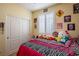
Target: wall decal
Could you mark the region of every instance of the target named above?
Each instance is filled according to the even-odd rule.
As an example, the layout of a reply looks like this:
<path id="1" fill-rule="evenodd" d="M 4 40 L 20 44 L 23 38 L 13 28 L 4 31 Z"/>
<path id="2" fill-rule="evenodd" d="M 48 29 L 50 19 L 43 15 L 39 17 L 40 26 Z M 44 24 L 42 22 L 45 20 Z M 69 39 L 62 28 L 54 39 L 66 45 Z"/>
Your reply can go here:
<path id="1" fill-rule="evenodd" d="M 60 17 L 64 14 L 63 10 L 58 10 L 56 14 L 56 15 Z"/>
<path id="2" fill-rule="evenodd" d="M 67 27 L 68 30 L 75 30 L 75 24 L 68 24 Z"/>
<path id="3" fill-rule="evenodd" d="M 68 16 L 64 16 L 64 22 L 71 22 L 71 15 L 66 15 Z"/>

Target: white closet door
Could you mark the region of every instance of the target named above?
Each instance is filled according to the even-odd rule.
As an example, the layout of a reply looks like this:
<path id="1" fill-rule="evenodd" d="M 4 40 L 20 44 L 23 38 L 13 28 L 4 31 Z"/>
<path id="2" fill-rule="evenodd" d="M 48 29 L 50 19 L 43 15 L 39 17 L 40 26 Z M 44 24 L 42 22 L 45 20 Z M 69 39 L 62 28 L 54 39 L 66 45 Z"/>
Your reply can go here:
<path id="1" fill-rule="evenodd" d="M 47 14 L 46 15 L 46 33 L 53 34 L 51 33 L 55 31 L 55 21 L 54 17 L 55 19 L 54 13 L 49 13 Z"/>
<path id="2" fill-rule="evenodd" d="M 9 44 L 11 44 L 10 40 L 11 42 L 10 37 L 11 39 L 10 34 L 10 17 L 6 17 L 5 28 L 5 36 L 6 34 L 5 45 L 6 45 L 5 48 L 7 54 L 11 49 L 11 45 Z"/>
<path id="3" fill-rule="evenodd" d="M 7 37 L 6 42 L 6 50 L 9 55 L 9 53 L 12 54 L 13 53 L 18 49 L 20 45 L 28 40 L 29 34 L 29 20 L 21 18 L 15 17 L 16 16 L 12 17 L 14 16 L 8 16 L 6 22 L 6 39 Z"/>
<path id="4" fill-rule="evenodd" d="M 11 34 L 11 46 L 12 44 L 11 49 L 12 50 L 16 49 L 19 45 L 20 41 L 20 22 L 19 18 L 15 17 L 10 17 L 13 18 L 9 20 L 11 20 L 11 30 L 10 28 Z"/>
<path id="5" fill-rule="evenodd" d="M 11 16 L 7 16 L 6 21 L 6 51 L 7 55 L 12 54 L 17 48 L 18 47 L 20 42 L 19 43 L 20 37 L 19 38 L 20 35 L 20 26 L 19 19 L 15 17 Z"/>
<path id="6" fill-rule="evenodd" d="M 42 33 L 40 34 L 45 33 L 45 15 L 40 15 L 38 18 L 38 27 L 39 33 Z"/>
<path id="7" fill-rule="evenodd" d="M 29 36 L 29 29 L 30 31 L 29 26 L 29 20 L 28 19 L 25 19 L 21 20 L 20 24 L 21 22 L 21 37 L 22 43 L 26 42 L 28 40 Z"/>

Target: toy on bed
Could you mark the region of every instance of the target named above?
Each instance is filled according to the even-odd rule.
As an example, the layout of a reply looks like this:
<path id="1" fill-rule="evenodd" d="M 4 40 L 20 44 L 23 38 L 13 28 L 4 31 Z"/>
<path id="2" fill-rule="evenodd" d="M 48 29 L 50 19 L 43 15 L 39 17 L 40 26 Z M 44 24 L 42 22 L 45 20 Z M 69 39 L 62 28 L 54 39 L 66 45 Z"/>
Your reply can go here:
<path id="1" fill-rule="evenodd" d="M 32 34 L 32 38 L 35 38 L 35 34 Z"/>
<path id="2" fill-rule="evenodd" d="M 50 34 L 46 34 L 42 35 L 44 39 L 50 40 L 54 40 L 54 36 L 53 36 Z"/>
<path id="3" fill-rule="evenodd" d="M 55 37 L 50 34 L 40 34 L 36 35 L 37 36 L 33 35 L 32 38 L 41 39 L 52 40 L 56 39 L 54 38 Z"/>
<path id="4" fill-rule="evenodd" d="M 60 42 L 64 44 L 69 40 L 69 36 L 68 35 L 65 31 L 61 31 L 60 33 L 59 31 L 58 37 L 61 37 Z"/>
<path id="5" fill-rule="evenodd" d="M 69 36 L 67 32 L 65 31 L 63 31 L 59 32 L 59 33 L 55 31 L 53 34 L 53 36 L 54 36 L 56 41 L 64 44 L 67 43 L 65 42 L 69 40 Z"/>
<path id="6" fill-rule="evenodd" d="M 53 36 L 54 36 L 56 41 L 59 42 L 61 40 L 61 36 L 58 36 L 58 32 L 54 31 L 56 32 L 53 32 Z"/>

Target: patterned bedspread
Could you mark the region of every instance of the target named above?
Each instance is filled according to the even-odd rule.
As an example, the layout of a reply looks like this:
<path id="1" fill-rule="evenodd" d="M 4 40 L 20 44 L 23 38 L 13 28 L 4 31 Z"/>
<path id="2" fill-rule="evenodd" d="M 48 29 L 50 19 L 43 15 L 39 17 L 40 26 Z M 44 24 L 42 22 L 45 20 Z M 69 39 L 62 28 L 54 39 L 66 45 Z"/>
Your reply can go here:
<path id="1" fill-rule="evenodd" d="M 63 51 L 59 51 L 58 49 L 50 48 L 40 45 L 35 44 L 35 43 L 28 42 L 23 44 L 33 49 L 33 50 L 37 50 L 36 51 L 47 56 L 66 56 L 67 54 L 67 53 Z"/>
<path id="2" fill-rule="evenodd" d="M 74 46 L 70 46 L 69 48 L 74 51 L 76 56 L 79 56 L 79 47 L 76 43 Z"/>
<path id="3" fill-rule="evenodd" d="M 75 55 L 74 51 L 71 50 L 71 49 L 64 47 L 50 44 L 48 44 L 44 42 L 42 42 L 38 40 L 33 40 L 29 41 L 25 43 L 21 44 L 30 48 L 31 48 L 39 53 L 40 53 L 46 56 L 64 56 L 71 55 Z"/>

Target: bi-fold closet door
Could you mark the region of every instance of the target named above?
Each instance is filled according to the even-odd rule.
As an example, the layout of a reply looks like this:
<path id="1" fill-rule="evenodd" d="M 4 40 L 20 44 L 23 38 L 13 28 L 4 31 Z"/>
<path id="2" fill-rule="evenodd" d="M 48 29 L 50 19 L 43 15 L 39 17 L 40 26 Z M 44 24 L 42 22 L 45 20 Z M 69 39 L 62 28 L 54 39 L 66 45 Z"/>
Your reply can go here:
<path id="1" fill-rule="evenodd" d="M 10 54 L 16 51 L 22 43 L 26 42 L 29 36 L 28 33 L 29 35 L 29 20 L 24 18 L 21 18 L 13 16 L 7 16 L 6 19 L 6 50 L 8 53 L 6 54 Z"/>

